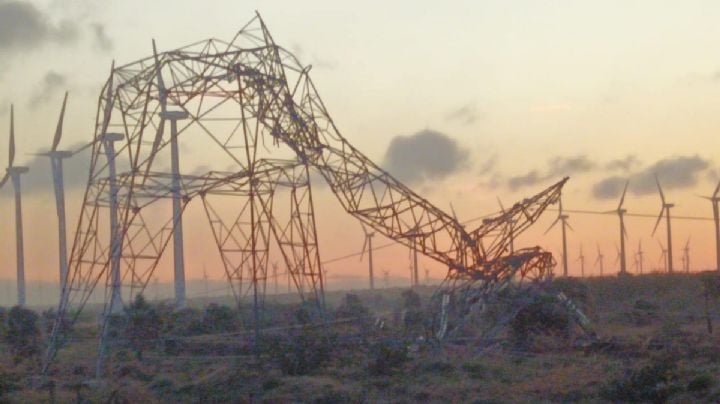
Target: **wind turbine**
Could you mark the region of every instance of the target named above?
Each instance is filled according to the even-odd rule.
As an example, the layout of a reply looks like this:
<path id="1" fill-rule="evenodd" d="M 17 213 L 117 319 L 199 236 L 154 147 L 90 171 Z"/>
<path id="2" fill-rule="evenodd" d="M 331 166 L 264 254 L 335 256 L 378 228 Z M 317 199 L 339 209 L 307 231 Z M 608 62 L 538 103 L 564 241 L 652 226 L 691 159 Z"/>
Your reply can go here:
<path id="1" fill-rule="evenodd" d="M 683 266 L 686 273 L 689 273 L 690 263 L 690 237 L 688 237 L 688 238 L 685 245 L 683 249 L 683 257 L 682 255 Z"/>
<path id="2" fill-rule="evenodd" d="M 616 212 L 619 218 L 620 228 L 620 246 L 617 260 L 620 264 L 620 275 L 627 275 L 627 266 L 625 242 L 627 237 L 627 233 L 624 222 L 624 216 L 627 210 L 623 208 L 624 201 L 628 187 L 630 181 L 626 181 L 626 183 L 617 208 L 615 211 L 611 211 L 607 213 Z"/>
<path id="3" fill-rule="evenodd" d="M 562 237 L 562 244 L 563 276 L 566 277 L 568 276 L 567 242 L 566 235 L 566 228 L 573 230 L 568 221 L 569 216 L 563 213 L 562 199 L 560 197 L 559 202 L 559 212 L 558 216 L 554 222 L 549 226 L 545 233 L 546 234 L 559 222 L 561 223 Z"/>
<path id="4" fill-rule="evenodd" d="M 720 271 L 720 209 L 718 205 L 720 201 L 719 192 L 720 194 L 720 183 L 719 181 L 711 197 L 703 196 L 703 198 L 708 200 L 712 203 L 714 224 L 715 228 L 716 270 Z"/>
<path id="5" fill-rule="evenodd" d="M 5 176 L 0 183 L 0 188 L 2 188 L 9 178 L 13 185 L 15 201 L 16 248 L 16 252 L 18 305 L 23 307 L 26 303 L 26 290 L 24 264 L 24 254 L 22 212 L 21 183 L 20 176 L 29 171 L 28 167 L 14 165 L 15 149 L 14 118 L 14 107 L 11 103 L 10 118 L 9 159 L 8 165 Z"/>
<path id="6" fill-rule="evenodd" d="M 579 261 L 581 266 L 581 278 L 584 278 L 585 274 L 585 257 L 583 252 L 582 243 L 580 246 L 580 253 L 577 261 Z"/>
<path id="7" fill-rule="evenodd" d="M 600 272 L 600 276 L 603 276 L 604 254 L 603 256 L 598 243 L 597 248 L 597 258 L 595 262 L 595 265 L 599 265 Z"/>
<path id="8" fill-rule="evenodd" d="M 674 205 L 674 204 L 666 202 L 665 197 L 659 182 L 657 175 L 655 178 L 658 188 L 662 203 L 661 210 L 652 233 L 653 236 L 662 218 L 664 213 L 666 218 L 667 236 L 667 263 L 668 273 L 673 273 L 672 239 L 670 210 Z"/>
<path id="9" fill-rule="evenodd" d="M 361 223 L 362 228 L 365 235 L 365 240 L 363 245 L 362 252 L 360 257 L 360 261 L 362 261 L 366 250 L 368 253 L 369 279 L 370 290 L 374 290 L 374 281 L 373 262 L 373 258 L 372 239 L 376 233 L 368 231 L 366 227 Z"/>
<path id="10" fill-rule="evenodd" d="M 667 272 L 668 266 L 667 267 L 668 262 L 667 259 L 668 251 L 663 244 L 659 241 L 658 240 L 659 247 L 660 245 L 661 252 L 660 259 L 662 263 L 663 261 L 664 266 L 663 270 Z"/>
<path id="11" fill-rule="evenodd" d="M 66 228 L 65 200 L 64 185 L 63 160 L 71 157 L 75 154 L 71 151 L 57 150 L 62 137 L 63 125 L 68 96 L 68 92 L 65 92 L 60 114 L 53 140 L 51 151 L 39 154 L 50 158 L 52 173 L 57 215 L 58 219 L 59 267 L 61 297 L 61 301 L 64 301 L 67 294 L 69 292 L 67 282 L 68 270 L 67 251 Z"/>
<path id="12" fill-rule="evenodd" d="M 637 253 L 638 265 L 639 273 L 642 274 L 643 272 L 643 259 L 644 253 L 642 250 L 641 241 L 638 241 L 638 249 L 636 255 Z"/>
<path id="13" fill-rule="evenodd" d="M 383 274 L 385 286 L 385 288 L 389 288 L 389 277 L 390 271 L 388 270 L 383 270 Z"/>
<path id="14" fill-rule="evenodd" d="M 154 39 L 152 42 L 156 74 L 156 79 L 161 107 L 161 111 L 159 115 L 161 120 L 153 143 L 151 156 L 154 156 L 162 140 L 166 120 L 170 121 L 171 130 L 170 139 L 172 180 L 171 184 L 173 208 L 173 242 L 174 264 L 175 302 L 177 308 L 184 308 L 186 304 L 186 287 L 185 282 L 183 237 L 182 204 L 183 197 L 182 193 L 181 176 L 179 170 L 179 152 L 177 126 L 177 122 L 188 118 L 189 114 L 185 110 L 167 111 L 167 91 L 165 87 L 160 63 Z M 151 162 L 148 162 L 147 168 L 149 171 Z"/>

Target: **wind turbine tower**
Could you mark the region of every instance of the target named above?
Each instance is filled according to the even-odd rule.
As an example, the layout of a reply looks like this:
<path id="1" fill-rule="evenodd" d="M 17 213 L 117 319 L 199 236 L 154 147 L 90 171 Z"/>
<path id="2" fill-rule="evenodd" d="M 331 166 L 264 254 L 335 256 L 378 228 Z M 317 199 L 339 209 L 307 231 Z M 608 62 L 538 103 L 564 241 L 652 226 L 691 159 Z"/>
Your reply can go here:
<path id="1" fill-rule="evenodd" d="M 664 213 L 666 218 L 667 236 L 667 265 L 668 273 L 673 273 L 672 237 L 671 228 L 671 221 L 670 210 L 675 204 L 666 202 L 666 200 L 657 176 L 655 177 L 659 192 L 661 198 L 662 204 L 661 210 L 658 216 L 652 235 L 654 235 L 661 220 Z"/>
<path id="2" fill-rule="evenodd" d="M 374 291 L 374 282 L 373 261 L 373 257 L 372 238 L 374 237 L 375 233 L 367 230 L 365 226 L 361 224 L 362 228 L 365 235 L 365 240 L 363 246 L 362 252 L 360 258 L 361 262 L 366 250 L 368 253 L 369 277 L 369 281 L 370 289 Z"/>
<path id="3" fill-rule="evenodd" d="M 668 251 L 663 244 L 659 241 L 658 241 L 661 251 L 660 259 L 664 266 L 663 269 L 666 273 L 667 272 L 668 266 L 668 261 L 667 259 Z"/>
<path id="4" fill-rule="evenodd" d="M 19 307 L 26 305 L 26 290 L 24 264 L 24 254 L 22 212 L 21 181 L 20 176 L 29 171 L 28 167 L 14 165 L 15 149 L 14 120 L 14 106 L 11 104 L 10 119 L 9 160 L 5 176 L 0 183 L 0 189 L 10 179 L 13 185 L 15 201 L 16 246 L 17 284 L 17 299 Z"/>
<path id="5" fill-rule="evenodd" d="M 643 259 L 644 253 L 642 250 L 641 241 L 639 241 L 638 244 L 637 256 L 638 260 L 638 269 L 640 274 L 644 273 L 643 272 Z"/>
<path id="6" fill-rule="evenodd" d="M 718 205 L 720 201 L 719 192 L 720 194 L 720 183 L 719 181 L 711 197 L 702 197 L 708 200 L 712 203 L 715 233 L 716 265 L 716 270 L 720 271 L 720 209 Z"/>
<path id="7" fill-rule="evenodd" d="M 563 276 L 566 277 L 568 276 L 568 262 L 566 228 L 573 230 L 568 221 L 569 216 L 563 213 L 563 209 L 562 200 L 560 197 L 559 202 L 559 212 L 558 216 L 554 222 L 550 226 L 545 233 L 546 235 L 559 221 L 561 224 L 562 244 Z"/>
<path id="8" fill-rule="evenodd" d="M 684 269 L 686 273 L 689 273 L 690 265 L 690 237 L 688 237 L 688 239 L 683 249 L 683 263 Z"/>

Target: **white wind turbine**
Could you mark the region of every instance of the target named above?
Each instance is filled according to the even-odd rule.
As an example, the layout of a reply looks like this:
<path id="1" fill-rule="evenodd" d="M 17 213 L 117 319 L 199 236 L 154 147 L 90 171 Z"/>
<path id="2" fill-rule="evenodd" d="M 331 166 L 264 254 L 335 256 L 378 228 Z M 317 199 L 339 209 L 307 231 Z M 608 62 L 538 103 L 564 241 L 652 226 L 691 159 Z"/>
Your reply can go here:
<path id="1" fill-rule="evenodd" d="M 568 264 L 566 228 L 573 230 L 568 221 L 569 216 L 563 213 L 563 209 L 562 200 L 560 197 L 559 202 L 559 212 L 558 216 L 554 222 L 549 226 L 545 233 L 546 234 L 559 222 L 561 223 L 562 245 L 563 274 L 564 278 L 568 276 Z"/>
<path id="2" fill-rule="evenodd" d="M 581 278 L 584 278 L 585 276 L 585 256 L 584 256 L 582 244 L 580 246 L 580 253 L 578 258 L 577 261 L 579 261 L 581 266 Z"/>
<path id="3" fill-rule="evenodd" d="M 179 169 L 179 152 L 177 126 L 177 122 L 188 118 L 189 114 L 183 110 L 168 111 L 167 106 L 168 93 L 165 87 L 162 75 L 162 70 L 154 39 L 152 42 L 156 74 L 156 79 L 161 107 L 161 111 L 159 115 L 161 119 L 152 147 L 152 157 L 162 141 L 166 119 L 170 121 L 171 130 L 170 141 L 172 181 L 171 185 L 173 204 L 173 239 L 175 304 L 177 308 L 184 308 L 186 304 L 186 292 L 184 262 L 183 230 L 182 213 L 182 192 L 181 177 Z M 146 169 L 150 169 L 151 162 L 148 162 Z"/>
<path id="4" fill-rule="evenodd" d="M 673 272 L 672 240 L 671 225 L 671 221 L 670 210 L 675 204 L 666 202 L 665 197 L 659 182 L 657 175 L 655 178 L 658 188 L 662 203 L 661 210 L 652 233 L 653 236 L 661 220 L 664 213 L 666 218 L 667 236 L 667 268 L 669 274 Z"/>
<path id="5" fill-rule="evenodd" d="M 65 198 L 64 187 L 63 160 L 72 157 L 74 152 L 57 149 L 61 140 L 65 113 L 67 103 L 68 93 L 65 92 L 60 114 L 53 140 L 51 151 L 39 154 L 50 158 L 58 222 L 59 263 L 60 295 L 61 301 L 64 301 L 69 291 L 67 283 L 68 270 L 66 228 Z"/>
<path id="6" fill-rule="evenodd" d="M 667 272 L 668 266 L 667 268 L 668 263 L 667 259 L 668 251 L 662 243 L 662 242 L 658 241 L 659 246 L 661 251 L 660 260 L 663 264 L 663 268 L 662 268 L 664 272 Z"/>
<path id="7" fill-rule="evenodd" d="M 598 243 L 597 248 L 597 257 L 595 263 L 595 265 L 599 265 L 600 275 L 601 276 L 603 276 L 604 268 L 604 256 L 602 253 Z"/>
<path id="8" fill-rule="evenodd" d="M 373 260 L 373 256 L 372 239 L 376 233 L 368 231 L 366 227 L 361 223 L 365 238 L 360 258 L 361 262 L 366 251 L 368 252 L 369 278 L 370 289 L 374 291 L 374 283 Z"/>
<path id="9" fill-rule="evenodd" d="M 0 184 L 1 189 L 10 178 L 13 185 L 15 201 L 16 246 L 17 284 L 17 297 L 19 306 L 24 306 L 26 303 L 26 286 L 25 281 L 23 231 L 21 185 L 20 176 L 29 171 L 28 167 L 14 165 L 15 149 L 14 118 L 14 106 L 11 104 L 10 117 L 9 159 L 5 175 Z"/>
<path id="10" fill-rule="evenodd" d="M 708 200 L 712 203 L 715 234 L 716 263 L 716 270 L 720 271 L 720 210 L 718 205 L 720 201 L 719 192 L 720 194 L 720 183 L 719 181 L 711 197 L 703 196 L 701 197 Z"/>
<path id="11" fill-rule="evenodd" d="M 627 233 L 626 228 L 624 222 L 624 216 L 627 210 L 623 208 L 624 201 L 628 187 L 630 181 L 627 181 L 621 196 L 617 209 L 613 211 L 609 211 L 608 213 L 617 213 L 619 218 L 620 230 L 620 247 L 618 251 L 618 257 L 616 263 L 619 261 L 620 265 L 620 275 L 627 275 L 627 270 L 626 249 L 625 242 L 627 238 Z"/>
<path id="12" fill-rule="evenodd" d="M 644 273 L 643 272 L 643 259 L 644 253 L 642 250 L 641 241 L 638 241 L 638 249 L 636 253 L 638 265 L 638 269 L 640 274 Z"/>

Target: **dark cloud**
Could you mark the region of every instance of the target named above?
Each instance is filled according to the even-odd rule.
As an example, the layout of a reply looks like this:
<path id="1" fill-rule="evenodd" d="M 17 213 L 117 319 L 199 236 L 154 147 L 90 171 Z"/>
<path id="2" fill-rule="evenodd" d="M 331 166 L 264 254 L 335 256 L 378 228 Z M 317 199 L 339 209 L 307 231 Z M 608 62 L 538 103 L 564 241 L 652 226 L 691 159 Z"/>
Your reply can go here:
<path id="1" fill-rule="evenodd" d="M 77 31 L 74 25 L 70 21 L 64 20 L 57 23 L 52 22 L 45 13 L 39 10 L 31 2 L 14 0 L 0 0 L 0 52 L 6 52 L 19 51 L 39 47 L 49 42 L 64 43 L 72 42 L 77 39 Z"/>
<path id="2" fill-rule="evenodd" d="M 64 90 L 67 84 L 67 77 L 61 74 L 50 70 L 44 77 L 35 93 L 30 98 L 28 102 L 30 107 L 36 107 L 49 101 L 62 90 Z"/>
<path id="3" fill-rule="evenodd" d="M 108 52 L 114 48 L 114 44 L 111 38 L 107 34 L 105 30 L 105 26 L 99 23 L 95 23 L 90 25 L 94 35 L 94 43 L 96 48 L 102 51 Z"/>
<path id="4" fill-rule="evenodd" d="M 534 185 L 545 179 L 546 177 L 539 174 L 537 170 L 533 170 L 524 175 L 512 177 L 509 178 L 508 183 L 508 187 L 512 190 L 516 190 L 528 186 Z"/>
<path id="5" fill-rule="evenodd" d="M 613 160 L 607 163 L 605 168 L 610 171 L 619 171 L 628 172 L 636 168 L 641 164 L 637 156 L 633 155 L 629 155 L 624 158 Z"/>
<path id="6" fill-rule="evenodd" d="M 462 106 L 449 112 L 446 117 L 447 121 L 456 122 L 460 123 L 464 125 L 469 125 L 475 122 L 479 118 L 479 113 L 477 109 L 474 104 L 470 103 Z"/>
<path id="7" fill-rule="evenodd" d="M 39 155 L 35 155 L 31 160 L 23 164 L 29 167 L 29 172 L 22 176 L 22 187 L 23 193 L 27 193 L 34 194 L 44 192 L 48 192 L 52 196 L 53 188 L 53 183 L 49 157 Z M 76 189 L 84 189 L 87 183 L 89 174 L 90 158 L 90 152 L 91 148 L 88 148 L 63 161 L 64 184 L 66 192 Z M 84 144 L 80 143 L 76 143 L 65 149 L 70 150 L 79 150 Z M 38 154 L 46 150 L 37 150 Z M 6 191 L 5 196 L 10 195 Z"/>
<path id="8" fill-rule="evenodd" d="M 428 179 L 440 179 L 456 172 L 462 168 L 468 157 L 468 152 L 458 144 L 455 140 L 444 134 L 433 130 L 424 130 L 409 136 L 397 136 L 393 138 L 386 152 L 383 164 L 384 168 L 398 179 L 409 182 L 418 182 Z"/>
<path id="9" fill-rule="evenodd" d="M 594 185 L 592 189 L 592 193 L 595 198 L 600 199 L 611 199 L 615 198 L 619 195 L 623 188 L 628 178 L 617 176 L 613 176 L 604 179 Z"/>
<path id="10" fill-rule="evenodd" d="M 508 187 L 512 190 L 516 190 L 528 186 L 532 186 L 545 181 L 578 174 L 588 172 L 596 168 L 597 165 L 584 155 L 580 155 L 572 157 L 556 157 L 548 161 L 548 166 L 547 171 L 543 173 L 538 170 L 532 170 L 523 175 L 516 176 L 508 178 Z"/>
<path id="11" fill-rule="evenodd" d="M 661 160 L 649 166 L 626 177 L 614 176 L 603 179 L 594 185 L 592 191 L 593 196 L 599 199 L 615 198 L 619 194 L 626 180 L 630 181 L 629 192 L 640 196 L 657 193 L 656 174 L 664 190 L 682 189 L 694 186 L 703 175 L 707 176 L 711 171 L 710 161 L 696 156 L 681 156 Z"/>
<path id="12" fill-rule="evenodd" d="M 588 159 L 584 154 L 576 157 L 556 157 L 549 162 L 549 170 L 546 178 L 558 177 L 587 172 L 595 168 L 596 164 Z"/>

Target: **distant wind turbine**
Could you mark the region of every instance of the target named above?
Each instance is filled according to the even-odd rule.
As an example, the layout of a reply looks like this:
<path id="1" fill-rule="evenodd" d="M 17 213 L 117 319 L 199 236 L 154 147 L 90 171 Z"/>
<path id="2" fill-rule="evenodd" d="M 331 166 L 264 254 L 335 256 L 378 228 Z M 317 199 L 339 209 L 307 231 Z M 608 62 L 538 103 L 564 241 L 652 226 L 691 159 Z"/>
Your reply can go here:
<path id="1" fill-rule="evenodd" d="M 638 249 L 636 255 L 637 255 L 638 263 L 638 269 L 640 274 L 644 273 L 643 272 L 643 259 L 644 253 L 642 250 L 641 241 L 638 241 Z"/>
<path id="2" fill-rule="evenodd" d="M 662 268 L 664 272 L 667 272 L 668 268 L 668 261 L 667 259 L 668 251 L 662 243 L 662 242 L 658 241 L 661 250 L 660 261 L 664 264 L 663 268 Z"/>
<path id="3" fill-rule="evenodd" d="M 716 263 L 716 270 L 720 271 L 720 209 L 718 205 L 720 201 L 720 181 L 719 181 L 711 197 L 703 196 L 702 197 L 708 200 L 712 203 L 715 234 Z"/>
<path id="4" fill-rule="evenodd" d="M 655 178 L 659 193 L 661 198 L 662 204 L 661 210 L 652 233 L 654 235 L 660 222 L 664 213 L 666 218 L 667 238 L 667 270 L 669 274 L 673 272 L 672 240 L 671 226 L 671 222 L 670 209 L 676 205 L 666 202 L 665 197 L 658 179 L 656 175 Z"/>
<path id="5" fill-rule="evenodd" d="M 369 281 L 370 289 L 374 291 L 374 283 L 373 260 L 373 256 L 372 239 L 376 233 L 367 230 L 367 228 L 361 223 L 365 238 L 360 258 L 361 262 L 366 251 L 368 252 L 368 261 L 369 277 Z"/>
<path id="6" fill-rule="evenodd" d="M 568 221 L 569 216 L 563 213 L 562 199 L 560 197 L 559 204 L 559 212 L 558 216 L 554 222 L 549 226 L 545 233 L 546 234 L 559 222 L 561 223 L 562 245 L 563 274 L 564 278 L 568 276 L 568 269 L 566 228 L 573 230 Z"/>
<path id="7" fill-rule="evenodd" d="M 600 275 L 601 276 L 603 276 L 604 256 L 602 253 L 598 243 L 597 248 L 597 257 L 595 263 L 597 265 L 599 265 Z"/>
<path id="8" fill-rule="evenodd" d="M 690 265 L 690 237 L 688 237 L 688 238 L 685 245 L 683 249 L 683 257 L 682 255 L 683 266 L 686 273 L 689 273 Z"/>
<path id="9" fill-rule="evenodd" d="M 585 276 L 585 257 L 583 252 L 582 243 L 580 246 L 580 253 L 577 261 L 579 261 L 581 266 L 581 277 L 584 278 Z"/>
<path id="10" fill-rule="evenodd" d="M 8 165 L 5 176 L 0 183 L 0 188 L 2 188 L 9 178 L 13 185 L 15 200 L 16 249 L 17 281 L 17 297 L 19 306 L 24 306 L 26 303 L 26 286 L 25 282 L 23 233 L 21 183 L 20 176 L 29 171 L 28 167 L 14 165 L 15 149 L 14 118 L 14 107 L 11 103 L 10 118 L 9 159 Z"/>
<path id="11" fill-rule="evenodd" d="M 620 264 L 620 275 L 627 275 L 627 268 L 626 251 L 625 242 L 627 237 L 627 233 L 626 228 L 624 222 L 624 216 L 627 211 L 623 206 L 627 190 L 628 189 L 629 181 L 626 181 L 625 186 L 620 199 L 617 209 L 607 213 L 616 212 L 619 218 L 620 230 L 620 246 L 617 260 Z"/>

